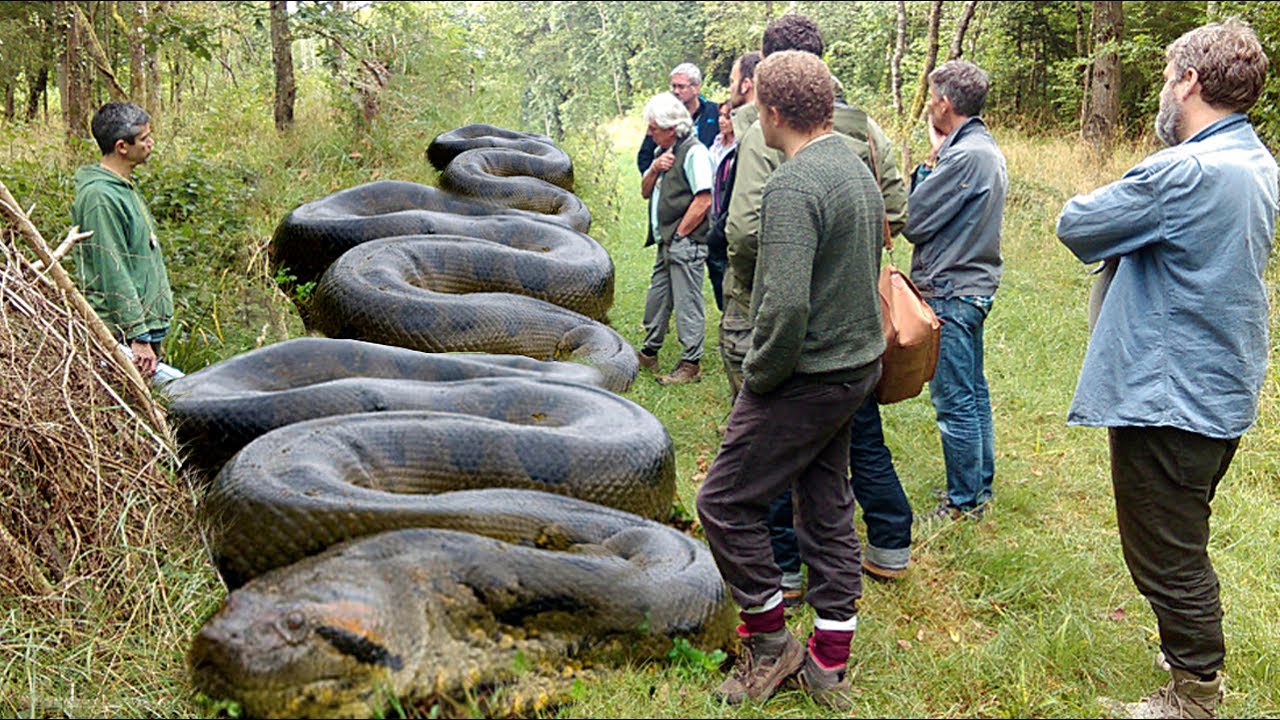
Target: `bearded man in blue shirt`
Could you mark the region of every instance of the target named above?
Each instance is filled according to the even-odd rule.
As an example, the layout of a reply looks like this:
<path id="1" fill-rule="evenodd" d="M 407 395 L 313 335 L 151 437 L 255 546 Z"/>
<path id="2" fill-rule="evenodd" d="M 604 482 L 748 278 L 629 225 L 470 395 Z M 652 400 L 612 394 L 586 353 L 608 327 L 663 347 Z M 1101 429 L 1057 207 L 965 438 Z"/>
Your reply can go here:
<path id="1" fill-rule="evenodd" d="M 1122 550 L 1133 580 L 1156 614 L 1161 642 L 1160 665 L 1172 674 L 1169 683 L 1147 699 L 1118 708 L 1134 717 L 1214 717 L 1222 697 L 1222 667 L 1225 654 L 1219 584 L 1208 555 L 1210 504 L 1244 433 L 1255 422 L 1268 356 L 1268 296 L 1263 274 L 1271 252 L 1278 205 L 1277 164 L 1243 113 L 1253 106 L 1264 87 L 1268 60 L 1253 31 L 1243 22 L 1232 20 L 1194 28 L 1169 46 L 1155 132 L 1168 147 L 1145 159 L 1118 181 L 1068 201 L 1058 220 L 1057 236 L 1083 263 L 1106 261 L 1113 278 L 1101 301 L 1067 423 L 1108 428 L 1112 478 Z"/>

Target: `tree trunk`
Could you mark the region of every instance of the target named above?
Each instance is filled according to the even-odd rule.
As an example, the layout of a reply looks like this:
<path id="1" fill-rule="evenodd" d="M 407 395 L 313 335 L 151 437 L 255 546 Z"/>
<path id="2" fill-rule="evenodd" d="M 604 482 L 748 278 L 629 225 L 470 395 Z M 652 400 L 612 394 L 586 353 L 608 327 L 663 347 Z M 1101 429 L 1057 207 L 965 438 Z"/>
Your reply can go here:
<path id="1" fill-rule="evenodd" d="M 1121 62 L 1119 51 L 1119 43 L 1123 34 L 1123 12 L 1122 3 L 1116 0 L 1096 0 L 1093 4 L 1093 58 L 1091 80 L 1088 96 L 1089 110 L 1081 129 L 1082 137 L 1101 158 L 1109 154 L 1114 139 L 1120 111 L 1119 101 Z"/>
<path id="2" fill-rule="evenodd" d="M 85 138 L 90 136 L 89 128 L 92 112 L 89 99 L 89 83 L 86 64 L 82 51 L 82 30 L 74 4 L 65 0 L 56 0 L 55 5 L 55 21 L 60 29 L 63 50 L 59 64 L 59 88 L 62 100 L 64 127 L 69 138 Z"/>
<path id="3" fill-rule="evenodd" d="M 974 12 L 977 5 L 977 0 L 968 0 L 965 4 L 960 18 L 959 18 L 952 44 L 949 51 L 948 60 L 954 60 L 960 58 L 963 53 L 963 42 L 965 34 L 974 15 Z"/>
<path id="4" fill-rule="evenodd" d="M 1090 59 L 1089 39 L 1093 27 L 1086 28 L 1084 20 L 1083 0 L 1076 0 L 1075 4 L 1076 12 L 1076 50 L 1078 62 L 1082 64 L 1081 77 L 1081 109 L 1079 119 L 1079 126 L 1083 128 L 1090 113 L 1089 92 L 1093 65 Z"/>
<path id="5" fill-rule="evenodd" d="M 127 101 L 130 97 L 119 82 L 113 70 L 109 59 L 93 28 L 92 23 L 77 3 L 71 1 L 70 5 L 77 16 L 77 20 L 83 32 L 82 38 L 95 67 L 106 82 L 111 99 L 117 102 Z"/>
<path id="6" fill-rule="evenodd" d="M 144 104 L 147 96 L 147 88 L 145 68 L 146 60 L 146 52 L 145 48 L 147 13 L 145 0 L 137 0 L 128 4 L 127 13 L 126 37 L 128 42 L 130 59 L 129 65 L 130 73 L 129 95 L 131 100 L 139 104 Z"/>
<path id="7" fill-rule="evenodd" d="M 891 62 L 891 85 L 895 112 L 898 117 L 902 118 L 903 112 L 901 62 L 905 51 L 907 22 L 905 0 L 896 0 L 897 25 L 895 45 Z"/>
<path id="8" fill-rule="evenodd" d="M 144 108 L 152 118 L 153 130 L 157 125 L 157 120 L 161 113 L 161 93 L 163 85 L 160 79 L 158 47 L 144 43 L 144 64 L 146 79 L 146 94 Z M 171 3 L 167 0 L 155 6 L 153 16 L 158 18 L 166 13 Z M 140 2 L 143 11 L 150 13 L 145 2 Z"/>
<path id="9" fill-rule="evenodd" d="M 284 0 L 270 0 L 270 26 L 273 60 L 275 71 L 275 94 L 274 117 L 276 129 L 282 132 L 292 125 L 294 117 L 294 106 L 296 93 L 291 46 L 291 37 L 288 26 L 287 5 Z"/>
<path id="10" fill-rule="evenodd" d="M 935 67 L 939 48 L 938 40 L 942 0 L 932 0 L 928 24 L 927 46 L 925 63 L 922 69 L 916 93 L 911 108 L 909 119 L 914 120 L 919 118 L 928 97 L 929 88 L 928 77 Z"/>
<path id="11" fill-rule="evenodd" d="M 41 66 L 35 73 L 34 78 L 28 89 L 25 118 L 28 123 L 35 119 L 37 112 L 40 108 L 40 101 L 47 91 L 47 87 L 49 71 L 48 66 Z"/>

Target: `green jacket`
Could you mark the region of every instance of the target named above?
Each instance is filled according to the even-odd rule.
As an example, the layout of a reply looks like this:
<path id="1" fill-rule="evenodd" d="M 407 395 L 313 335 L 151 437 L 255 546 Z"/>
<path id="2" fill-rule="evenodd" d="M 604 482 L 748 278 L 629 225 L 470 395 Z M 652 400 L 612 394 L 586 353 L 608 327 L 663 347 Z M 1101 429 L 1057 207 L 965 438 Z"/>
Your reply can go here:
<path id="1" fill-rule="evenodd" d="M 133 183 L 96 164 L 82 166 L 75 174 L 76 194 L 72 207 L 72 221 L 83 231 L 93 231 L 93 235 L 73 247 L 77 283 L 91 305 L 110 330 L 121 339 L 130 340 L 151 331 L 168 328 L 173 314 L 173 298 L 162 254 L 155 234 L 156 224 Z"/>
<path id="2" fill-rule="evenodd" d="M 762 193 L 760 250 L 750 308 L 751 344 L 743 362 L 744 383 L 756 394 L 766 394 L 794 375 L 805 375 L 821 382 L 848 382 L 863 376 L 885 348 L 877 284 L 883 240 L 883 199 L 870 171 L 854 159 L 856 155 L 846 139 L 830 136 L 806 146 L 770 176 Z"/>
<path id="3" fill-rule="evenodd" d="M 765 146 L 756 107 L 750 103 L 737 110 L 733 119 L 739 142 L 735 182 L 726 227 L 728 250 L 728 266 L 724 281 L 724 296 L 726 300 L 725 327 L 737 330 L 749 329 L 748 317 L 757 255 L 761 199 L 765 183 L 784 158 L 781 152 Z M 834 116 L 834 131 L 844 136 L 867 167 L 872 167 L 867 137 L 874 141 L 879 184 L 892 234 L 898 234 L 907 222 L 908 193 L 893 144 L 883 131 L 864 111 L 837 101 Z"/>

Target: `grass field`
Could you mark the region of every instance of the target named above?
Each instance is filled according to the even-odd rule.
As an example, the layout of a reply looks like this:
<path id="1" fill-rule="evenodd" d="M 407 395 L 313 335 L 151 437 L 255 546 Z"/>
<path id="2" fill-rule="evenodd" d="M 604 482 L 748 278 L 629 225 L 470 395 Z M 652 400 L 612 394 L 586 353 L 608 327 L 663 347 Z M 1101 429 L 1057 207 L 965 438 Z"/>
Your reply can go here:
<path id="1" fill-rule="evenodd" d="M 1057 214 L 1067 197 L 1117 177 L 1143 153 L 1122 151 L 1107 168 L 1095 169 L 1072 140 L 1018 137 L 996 128 L 994 132 L 1009 161 L 1011 189 L 1004 225 L 1005 276 L 986 329 L 987 364 L 996 428 L 997 469 L 994 506 L 982 523 L 951 523 L 914 537 L 911 572 L 895 585 L 866 584 L 851 663 L 859 716 L 1085 717 L 1103 714 L 1097 696 L 1135 699 L 1163 682 L 1150 661 L 1156 647 L 1154 617 L 1133 587 L 1121 558 L 1113 511 L 1103 430 L 1066 427 L 1065 417 L 1086 345 L 1087 271 L 1056 241 L 1053 230 Z M 215 710 L 192 699 L 182 660 L 191 635 L 223 595 L 198 543 L 191 539 L 138 594 L 138 610 L 124 622 L 103 628 L 91 612 L 54 621 L 32 617 L 0 600 L 0 716 L 206 716 Z M 1227 716 L 1280 717 L 1280 562 L 1280 372 L 1272 366 L 1258 424 L 1248 433 L 1215 502 L 1211 552 L 1222 582 L 1227 650 Z M 567 717 L 819 717 L 826 713 L 798 692 L 784 692 L 764 706 L 724 707 L 710 697 L 723 675 L 705 665 L 656 663 L 619 670 L 579 686 L 574 704 L 558 711 Z M 663 420 L 676 443 L 679 502 L 691 516 L 698 484 L 715 455 L 729 406 L 715 344 L 718 316 L 708 288 L 707 339 L 702 383 L 664 389 L 643 375 L 627 395 Z M 616 143 L 617 171 L 596 174 L 619 182 L 616 193 L 597 187 L 586 197 L 615 200 L 619 223 L 598 223 L 592 232 L 611 252 L 617 269 L 613 326 L 634 344 L 640 342 L 642 305 L 653 255 L 643 247 L 644 208 L 633 160 L 642 126 L 632 118 L 609 126 Z M 191 362 L 210 362 L 243 350 L 224 336 L 271 341 L 299 331 L 296 316 L 282 298 L 260 289 L 221 296 L 209 316 L 190 321 L 206 346 L 186 349 Z M 887 442 L 915 510 L 932 508 L 931 488 L 945 484 L 938 435 L 927 395 L 882 409 Z M 238 267 L 251 278 L 274 221 L 320 185 L 287 181 L 332 170 L 318 157 L 341 156 L 316 144 L 314 157 L 298 156 L 288 168 L 262 168 L 261 191 L 281 194 L 255 199 L 246 231 L 258 249 L 242 250 Z M 403 176 L 393 148 L 383 148 L 381 177 Z M 364 149 L 369 166 L 342 179 L 368 178 L 380 148 Z M 674 364 L 678 350 L 672 336 L 660 356 L 664 370 Z M 797 633 L 807 634 L 812 618 L 803 613 L 794 620 Z M 908 265 L 909 245 L 902 243 L 892 260 Z M 203 258 L 193 258 L 179 272 L 196 273 Z M 1274 292 L 1277 269 L 1268 275 Z"/>

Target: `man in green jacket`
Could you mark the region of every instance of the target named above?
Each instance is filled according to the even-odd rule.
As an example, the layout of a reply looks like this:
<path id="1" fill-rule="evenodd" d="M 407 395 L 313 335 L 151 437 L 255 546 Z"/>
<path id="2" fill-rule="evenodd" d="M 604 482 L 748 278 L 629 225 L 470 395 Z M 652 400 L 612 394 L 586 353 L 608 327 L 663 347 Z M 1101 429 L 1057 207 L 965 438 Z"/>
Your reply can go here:
<path id="1" fill-rule="evenodd" d="M 73 223 L 94 234 L 75 247 L 73 255 L 79 285 L 86 298 L 113 334 L 131 349 L 136 367 L 145 378 L 156 372 L 161 342 L 168 332 L 173 312 L 173 297 L 156 233 L 156 224 L 132 180 L 132 169 L 147 161 L 153 146 L 149 115 L 135 104 L 115 102 L 100 107 L 92 121 L 92 133 L 103 154 L 100 162 L 81 167 L 75 174 L 76 194 L 72 207 Z"/>
<path id="2" fill-rule="evenodd" d="M 734 110 L 734 128 L 739 141 L 736 175 L 725 232 L 728 249 L 728 266 L 723 283 L 725 306 L 720 329 L 720 348 L 732 397 L 736 395 L 742 383 L 742 366 L 751 332 L 748 316 L 754 278 L 760 220 L 761 199 L 766 181 L 784 159 L 783 153 L 766 146 L 758 120 L 758 110 L 752 101 Z M 833 120 L 835 132 L 850 139 L 858 155 L 877 175 L 892 233 L 899 233 L 907 222 L 908 191 L 897 162 L 893 144 L 880 127 L 863 111 L 842 102 L 838 86 Z M 771 22 L 764 35 L 761 51 L 763 56 L 782 50 L 803 50 L 822 57 L 824 46 L 816 23 L 804 15 L 787 14 Z"/>

